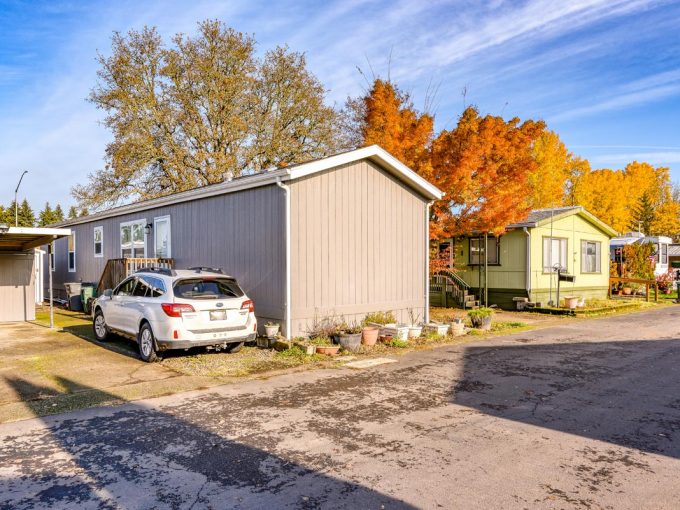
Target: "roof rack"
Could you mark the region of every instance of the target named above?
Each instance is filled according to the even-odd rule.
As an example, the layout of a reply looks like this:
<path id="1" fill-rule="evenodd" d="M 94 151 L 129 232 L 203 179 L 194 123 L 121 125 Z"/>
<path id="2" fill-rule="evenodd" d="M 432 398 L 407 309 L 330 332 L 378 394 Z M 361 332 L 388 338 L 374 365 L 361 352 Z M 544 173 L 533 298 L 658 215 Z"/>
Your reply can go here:
<path id="1" fill-rule="evenodd" d="M 189 270 L 195 271 L 198 273 L 205 272 L 209 272 L 221 274 L 225 274 L 221 268 L 208 267 L 204 266 L 197 266 L 195 267 L 190 267 Z"/>
<path id="2" fill-rule="evenodd" d="M 150 266 L 152 267 L 145 267 L 137 270 L 134 274 L 141 273 L 152 273 L 161 274 L 167 276 L 176 276 L 176 272 L 173 269 L 160 267 L 156 267 Z"/>

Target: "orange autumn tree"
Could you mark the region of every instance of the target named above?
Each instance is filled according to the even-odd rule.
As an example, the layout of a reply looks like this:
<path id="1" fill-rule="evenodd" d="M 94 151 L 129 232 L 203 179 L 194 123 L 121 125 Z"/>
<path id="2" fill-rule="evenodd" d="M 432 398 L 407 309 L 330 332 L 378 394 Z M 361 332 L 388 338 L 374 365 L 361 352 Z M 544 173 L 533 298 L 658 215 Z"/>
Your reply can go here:
<path id="1" fill-rule="evenodd" d="M 429 148 L 433 135 L 434 118 L 427 113 L 421 113 L 416 110 L 408 94 L 402 91 L 392 82 L 376 78 L 371 89 L 362 99 L 362 105 L 363 117 L 360 124 L 362 144 L 366 146 L 376 144 L 381 147 L 421 175 L 429 173 Z"/>
<path id="2" fill-rule="evenodd" d="M 451 131 L 442 131 L 432 144 L 431 157 L 433 182 L 446 193 L 444 199 L 435 204 L 435 213 L 441 224 L 440 228 L 450 236 L 479 232 L 501 234 L 509 224 L 526 219 L 530 209 L 528 177 L 538 166 L 532 155 L 532 147 L 545 128 L 544 122 L 528 120 L 522 123 L 517 117 L 506 121 L 501 117 L 489 115 L 481 117 L 475 107 L 467 107 L 460 118 L 457 127 Z"/>

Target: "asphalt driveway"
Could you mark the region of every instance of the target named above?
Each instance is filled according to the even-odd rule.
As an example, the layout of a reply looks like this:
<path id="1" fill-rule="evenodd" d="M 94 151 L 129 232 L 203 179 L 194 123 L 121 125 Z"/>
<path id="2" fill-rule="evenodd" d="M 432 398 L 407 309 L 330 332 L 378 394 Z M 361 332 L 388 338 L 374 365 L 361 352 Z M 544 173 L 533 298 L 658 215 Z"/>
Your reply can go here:
<path id="1" fill-rule="evenodd" d="M 640 313 L 571 323 L 470 344 L 409 353 L 396 363 L 364 370 L 338 369 L 293 374 L 145 401 L 2 425 L 0 429 L 0 508 L 584 508 L 676 508 L 680 507 L 680 307 L 666 307 Z"/>

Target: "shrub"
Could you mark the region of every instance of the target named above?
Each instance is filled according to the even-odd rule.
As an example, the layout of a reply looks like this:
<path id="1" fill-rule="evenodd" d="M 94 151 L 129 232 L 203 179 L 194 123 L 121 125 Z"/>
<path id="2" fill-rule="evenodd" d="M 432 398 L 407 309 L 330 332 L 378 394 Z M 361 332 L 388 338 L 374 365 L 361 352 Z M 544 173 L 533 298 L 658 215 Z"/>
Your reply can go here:
<path id="1" fill-rule="evenodd" d="M 311 338 L 327 338 L 336 334 L 346 326 L 343 320 L 334 316 L 319 317 L 315 316 L 312 326 L 307 331 L 308 336 Z"/>
<path id="2" fill-rule="evenodd" d="M 658 287 L 660 291 L 665 292 L 672 288 L 674 280 L 673 275 L 671 271 L 669 271 L 658 276 L 656 280 Z"/>
<path id="3" fill-rule="evenodd" d="M 332 345 L 332 340 L 328 337 L 320 336 L 318 337 L 310 338 L 309 343 L 315 345 L 324 346 L 328 346 Z"/>
<path id="4" fill-rule="evenodd" d="M 392 311 L 380 311 L 367 314 L 363 321 L 364 325 L 371 323 L 383 325 L 397 322 L 395 315 Z"/>
<path id="5" fill-rule="evenodd" d="M 390 345 L 393 347 L 400 348 L 406 348 L 409 346 L 409 342 L 405 340 L 397 339 L 396 338 L 391 341 Z"/>
<path id="6" fill-rule="evenodd" d="M 494 314 L 494 309 L 486 307 L 482 307 L 480 308 L 468 311 L 468 316 L 471 319 L 480 319 L 490 317 Z"/>

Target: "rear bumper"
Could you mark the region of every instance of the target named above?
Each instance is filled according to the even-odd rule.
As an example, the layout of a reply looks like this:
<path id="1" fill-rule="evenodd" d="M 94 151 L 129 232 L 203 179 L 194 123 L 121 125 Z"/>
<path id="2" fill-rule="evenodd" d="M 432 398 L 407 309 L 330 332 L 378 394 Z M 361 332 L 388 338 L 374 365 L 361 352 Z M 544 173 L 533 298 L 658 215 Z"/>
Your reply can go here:
<path id="1" fill-rule="evenodd" d="M 257 320 L 251 312 L 246 323 L 243 327 L 229 328 L 218 328 L 210 330 L 190 330 L 185 328 L 182 319 L 175 318 L 151 323 L 158 350 L 186 349 L 194 347 L 215 346 L 224 346 L 235 343 L 256 341 L 257 332 Z"/>
<path id="2" fill-rule="evenodd" d="M 213 339 L 191 340 L 156 340 L 156 343 L 159 350 L 186 349 L 195 347 L 216 346 L 226 347 L 228 344 L 244 342 L 252 342 L 256 341 L 256 333 L 252 333 L 242 337 L 232 337 L 224 339 Z"/>

